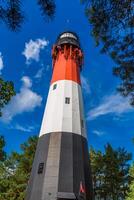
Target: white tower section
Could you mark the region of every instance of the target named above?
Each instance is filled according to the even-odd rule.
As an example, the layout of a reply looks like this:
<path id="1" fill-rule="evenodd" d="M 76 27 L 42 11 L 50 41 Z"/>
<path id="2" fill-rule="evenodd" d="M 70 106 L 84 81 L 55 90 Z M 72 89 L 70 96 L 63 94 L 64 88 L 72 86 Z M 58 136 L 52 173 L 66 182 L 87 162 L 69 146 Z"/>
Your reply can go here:
<path id="1" fill-rule="evenodd" d="M 85 121 L 84 118 L 83 105 L 81 87 L 79 84 L 71 80 L 61 80 L 54 82 L 50 87 L 47 101 L 43 119 L 41 128 L 40 135 L 41 136 L 48 133 L 55 132 L 68 132 L 78 134 L 83 136 L 86 137 Z"/>

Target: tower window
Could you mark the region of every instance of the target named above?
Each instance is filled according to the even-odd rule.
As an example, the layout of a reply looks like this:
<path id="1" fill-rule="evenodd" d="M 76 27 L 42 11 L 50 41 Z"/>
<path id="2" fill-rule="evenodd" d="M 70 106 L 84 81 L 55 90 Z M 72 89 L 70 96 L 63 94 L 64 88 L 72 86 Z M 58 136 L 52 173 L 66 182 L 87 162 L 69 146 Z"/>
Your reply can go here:
<path id="1" fill-rule="evenodd" d="M 54 84 L 53 86 L 53 90 L 55 90 L 57 88 L 57 84 Z"/>
<path id="2" fill-rule="evenodd" d="M 67 97 L 65 99 L 65 104 L 70 104 L 70 99 L 71 98 Z"/>
<path id="3" fill-rule="evenodd" d="M 39 174 L 43 173 L 44 163 L 39 163 L 38 170 L 38 174 Z"/>

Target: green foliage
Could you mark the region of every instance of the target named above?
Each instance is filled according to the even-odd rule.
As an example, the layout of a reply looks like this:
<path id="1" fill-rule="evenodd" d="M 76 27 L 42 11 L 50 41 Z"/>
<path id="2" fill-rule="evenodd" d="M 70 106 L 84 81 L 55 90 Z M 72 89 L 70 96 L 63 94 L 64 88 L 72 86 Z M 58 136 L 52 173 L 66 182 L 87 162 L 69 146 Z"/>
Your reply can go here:
<path id="1" fill-rule="evenodd" d="M 91 147 L 90 154 L 92 172 L 93 184 L 94 191 L 96 198 L 101 199 L 106 199 L 104 200 L 110 199 L 115 200 L 119 200 L 120 198 L 125 199 L 126 194 L 128 190 L 129 174 L 129 166 L 128 162 L 131 158 L 131 154 L 130 154 L 123 148 L 119 148 L 115 151 L 110 144 L 105 145 L 105 150 L 103 154 L 101 151 L 96 151 L 92 148 Z"/>
<path id="2" fill-rule="evenodd" d="M 134 164 L 133 164 L 130 169 L 129 171 L 131 179 L 132 179 L 132 181 L 129 187 L 129 190 L 127 195 L 126 200 L 133 200 L 134 198 Z"/>
<path id="3" fill-rule="evenodd" d="M 133 200 L 134 198 L 134 162 L 130 168 L 129 173 L 131 180 L 129 187 L 129 190 L 127 194 L 126 200 Z M 132 140 L 132 141 L 134 145 L 134 137 Z"/>
<path id="4" fill-rule="evenodd" d="M 0 117 L 2 114 L 1 110 L 4 106 L 5 105 L 10 101 L 11 97 L 15 95 L 14 87 L 13 83 L 9 81 L 4 81 L 1 77 L 0 80 Z"/>
<path id="5" fill-rule="evenodd" d="M 36 147 L 37 143 L 37 137 L 35 136 L 28 138 L 28 141 L 21 145 L 21 146 L 22 153 L 19 153 L 21 154 L 14 152 L 9 156 L 7 158 L 4 162 L 0 162 L 0 200 L 23 200 L 25 195 L 25 191 L 29 178 L 32 166 L 32 164 Z"/>
<path id="6" fill-rule="evenodd" d="M 24 21 L 25 17 L 24 12 L 22 10 L 22 5 L 23 1 L 21 0 L 5 0 L 0 2 L 0 20 L 4 22 L 12 31 L 16 31 L 20 29 L 21 26 Z M 55 12 L 55 5 L 54 0 L 37 0 L 37 4 L 38 4 L 41 10 L 42 14 L 43 15 L 49 19 L 53 17 Z"/>
<path id="7" fill-rule="evenodd" d="M 4 7 L 3 5 L 3 1 L 1 4 L 0 14 L 1 18 L 11 30 L 18 30 L 16 29 L 20 28 L 22 21 L 23 23 L 24 17 L 23 13 L 22 13 L 20 8 L 21 4 L 21 1 L 19 0 L 10 0 L 6 2 L 6 6 L 5 7 L 7 8 L 2 8 Z"/>
<path id="8" fill-rule="evenodd" d="M 6 154 L 3 148 L 5 147 L 5 141 L 4 137 L 0 135 L 0 162 L 5 160 L 6 158 Z"/>
<path id="9" fill-rule="evenodd" d="M 121 85 L 116 89 L 124 96 L 130 96 L 130 104 L 134 106 L 134 4 L 133 0 L 110 0 L 104 1 L 106 0 L 82 0 L 83 3 L 85 3 L 85 12 L 91 26 L 92 30 L 92 35 L 95 39 L 97 47 L 101 43 L 101 53 L 106 53 L 110 55 L 117 65 L 117 66 L 113 68 L 113 74 L 119 77 L 122 81 Z"/>
<path id="10" fill-rule="evenodd" d="M 55 11 L 56 6 L 53 0 L 37 0 L 38 5 L 39 5 L 43 15 L 45 14 L 46 17 L 47 15 L 49 20 L 49 18 L 52 19 L 53 18 Z"/>

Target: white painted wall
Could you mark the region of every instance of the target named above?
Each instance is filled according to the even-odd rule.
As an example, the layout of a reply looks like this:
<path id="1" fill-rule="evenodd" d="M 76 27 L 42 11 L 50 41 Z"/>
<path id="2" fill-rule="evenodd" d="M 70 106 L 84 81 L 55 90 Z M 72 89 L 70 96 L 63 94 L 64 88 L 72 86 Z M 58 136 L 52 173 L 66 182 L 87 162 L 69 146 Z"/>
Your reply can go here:
<path id="1" fill-rule="evenodd" d="M 40 136 L 47 133 L 54 132 L 67 132 L 74 133 L 85 136 L 86 138 L 86 132 L 83 107 L 83 102 L 81 90 L 81 86 L 77 83 L 73 81 L 67 80 L 61 80 L 54 83 L 50 86 L 48 97 L 44 114 L 41 128 L 40 132 Z M 70 97 L 70 104 L 65 104 L 65 97 Z M 84 126 L 82 129 L 81 124 L 81 120 L 84 120 Z M 53 91 L 53 87 L 56 83 L 57 84 L 57 88 Z"/>

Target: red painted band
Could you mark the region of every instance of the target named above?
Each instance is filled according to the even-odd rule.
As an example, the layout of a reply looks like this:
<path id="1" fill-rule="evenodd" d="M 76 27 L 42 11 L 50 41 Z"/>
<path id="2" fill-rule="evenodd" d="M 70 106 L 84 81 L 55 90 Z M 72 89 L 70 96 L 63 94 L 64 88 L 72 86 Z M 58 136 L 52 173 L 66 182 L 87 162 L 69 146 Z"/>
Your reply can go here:
<path id="1" fill-rule="evenodd" d="M 78 83 L 79 85 L 80 83 L 80 69 L 79 65 L 78 65 L 76 60 L 70 57 L 66 58 L 64 54 L 64 53 L 59 52 L 57 59 L 55 61 L 53 69 L 53 73 L 52 77 L 51 84 L 59 80 L 71 80 Z"/>

